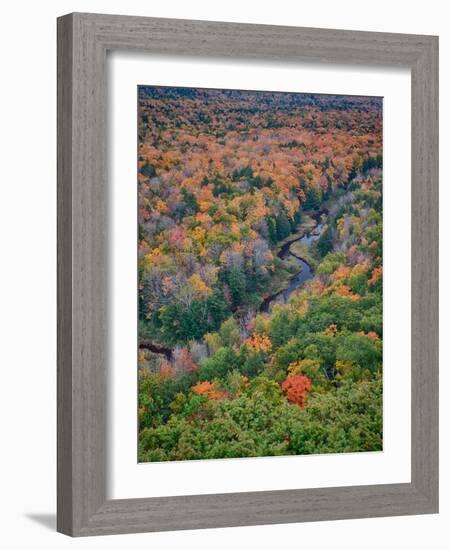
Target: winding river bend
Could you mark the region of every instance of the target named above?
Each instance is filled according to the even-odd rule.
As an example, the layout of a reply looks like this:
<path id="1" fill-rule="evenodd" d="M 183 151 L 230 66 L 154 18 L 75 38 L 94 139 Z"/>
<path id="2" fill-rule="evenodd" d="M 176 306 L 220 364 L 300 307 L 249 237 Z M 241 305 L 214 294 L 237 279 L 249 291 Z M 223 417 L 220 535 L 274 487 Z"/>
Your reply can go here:
<path id="1" fill-rule="evenodd" d="M 276 303 L 286 303 L 293 292 L 314 276 L 312 268 L 305 260 L 291 251 L 291 245 L 297 242 L 304 244 L 309 247 L 315 240 L 319 239 L 323 229 L 323 224 L 318 224 L 312 231 L 300 237 L 298 237 L 287 242 L 281 247 L 277 255 L 281 260 L 291 259 L 297 263 L 299 270 L 296 274 L 291 277 L 287 287 L 268 297 L 264 300 L 260 307 L 260 311 L 264 313 L 270 312 L 272 306 Z"/>
<path id="2" fill-rule="evenodd" d="M 291 251 L 291 245 L 297 242 L 304 244 L 309 247 L 315 241 L 320 238 L 323 230 L 323 223 L 319 223 L 309 232 L 300 237 L 292 239 L 283 244 L 277 254 L 278 257 L 283 260 L 291 259 L 297 264 L 299 269 L 297 273 L 292 276 L 289 281 L 287 287 L 267 297 L 260 306 L 259 311 L 263 313 L 269 313 L 273 305 L 277 303 L 286 303 L 294 291 L 314 276 L 313 268 L 302 258 Z M 170 362 L 173 357 L 173 351 L 171 348 L 145 340 L 141 340 L 138 346 L 142 349 L 146 349 L 154 353 L 163 355 Z"/>
<path id="3" fill-rule="evenodd" d="M 298 241 L 308 247 L 315 241 L 319 239 L 323 232 L 325 223 L 334 217 L 339 208 L 354 199 L 353 195 L 349 190 L 337 200 L 336 200 L 331 208 L 323 208 L 313 216 L 317 223 L 317 225 L 300 237 L 296 237 L 283 244 L 277 254 L 280 259 L 285 260 L 289 258 L 297 264 L 299 269 L 289 280 L 287 287 L 265 298 L 258 310 L 263 313 L 270 313 L 272 306 L 277 303 L 286 303 L 294 291 L 314 276 L 313 268 L 302 258 L 291 251 L 291 246 Z M 164 356 L 170 362 L 173 358 L 173 350 L 169 347 L 146 340 L 139 341 L 139 347 Z"/>

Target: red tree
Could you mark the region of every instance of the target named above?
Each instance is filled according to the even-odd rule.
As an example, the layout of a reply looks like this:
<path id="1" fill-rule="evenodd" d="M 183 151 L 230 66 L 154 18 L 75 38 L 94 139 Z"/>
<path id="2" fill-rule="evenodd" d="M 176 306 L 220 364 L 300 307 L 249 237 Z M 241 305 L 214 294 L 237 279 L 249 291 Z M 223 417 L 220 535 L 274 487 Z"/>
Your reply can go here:
<path id="1" fill-rule="evenodd" d="M 309 378 L 304 375 L 298 374 L 296 375 L 292 375 L 287 377 L 282 384 L 281 387 L 286 396 L 286 399 L 291 403 L 299 405 L 302 409 L 305 407 L 307 395 L 311 388 L 311 382 Z"/>

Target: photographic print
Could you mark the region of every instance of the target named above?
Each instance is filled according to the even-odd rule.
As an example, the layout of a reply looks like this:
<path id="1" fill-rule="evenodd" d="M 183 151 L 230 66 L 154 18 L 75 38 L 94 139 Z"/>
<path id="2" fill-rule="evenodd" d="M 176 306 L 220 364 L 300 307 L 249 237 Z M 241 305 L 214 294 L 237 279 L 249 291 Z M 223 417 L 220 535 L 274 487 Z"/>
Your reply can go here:
<path id="1" fill-rule="evenodd" d="M 138 395 L 138 462 L 150 462 L 381 451 L 383 447 L 382 380 L 382 248 L 383 98 L 305 93 L 143 86 L 138 87 Z"/>

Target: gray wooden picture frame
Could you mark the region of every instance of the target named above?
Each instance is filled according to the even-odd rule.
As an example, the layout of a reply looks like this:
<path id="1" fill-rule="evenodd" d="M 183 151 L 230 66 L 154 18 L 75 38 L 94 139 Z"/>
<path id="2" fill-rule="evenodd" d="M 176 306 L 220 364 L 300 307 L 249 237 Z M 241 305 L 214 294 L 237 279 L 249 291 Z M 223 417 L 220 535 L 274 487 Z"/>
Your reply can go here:
<path id="1" fill-rule="evenodd" d="M 58 481 L 57 530 L 72 536 L 204 528 L 432 513 L 438 512 L 438 37 L 380 33 L 74 13 L 58 18 Z M 412 75 L 412 417 L 412 478 L 411 483 L 116 500 L 107 500 L 106 436 L 107 415 L 108 271 L 108 191 L 106 141 L 106 53 L 111 50 L 131 50 L 156 54 L 224 57 L 282 61 L 408 67 Z"/>

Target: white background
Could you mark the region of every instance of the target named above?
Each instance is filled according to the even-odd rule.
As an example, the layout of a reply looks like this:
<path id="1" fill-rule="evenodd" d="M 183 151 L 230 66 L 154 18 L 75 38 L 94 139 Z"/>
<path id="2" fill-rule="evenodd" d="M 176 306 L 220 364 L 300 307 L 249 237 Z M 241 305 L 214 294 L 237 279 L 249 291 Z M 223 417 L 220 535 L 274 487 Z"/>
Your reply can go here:
<path id="1" fill-rule="evenodd" d="M 256 1 L 229 0 L 225 2 L 169 0 L 159 3 L 129 0 L 102 2 L 96 1 L 18 2 L 3 6 L 1 41 L 2 84 L 0 89 L 1 173 L 0 228 L 2 268 L 0 272 L 1 342 L 1 366 L 3 374 L 0 399 L 2 427 L 1 486 L 2 547 L 11 548 L 41 547 L 46 548 L 140 548 L 151 545 L 153 549 L 164 548 L 271 548 L 282 545 L 313 548 L 378 549 L 395 547 L 400 543 L 409 549 L 448 548 L 450 511 L 449 484 L 450 460 L 449 401 L 446 394 L 450 381 L 448 347 L 444 344 L 450 328 L 448 314 L 449 292 L 447 283 L 449 262 L 447 239 L 450 217 L 442 211 L 449 204 L 450 194 L 445 171 L 450 142 L 448 131 L 450 86 L 450 33 L 445 3 L 438 0 L 399 2 L 381 0 L 363 5 L 360 0 L 323 0 L 319 3 L 264 0 Z M 55 496 L 55 387 L 56 297 L 55 293 L 56 177 L 56 107 L 55 16 L 72 11 L 85 11 L 295 25 L 362 30 L 440 34 L 441 131 L 441 240 L 444 244 L 441 265 L 441 315 L 444 346 L 441 356 L 441 513 L 434 516 L 376 519 L 123 536 L 72 540 L 54 532 Z"/>
<path id="2" fill-rule="evenodd" d="M 410 242 L 410 162 L 411 75 L 409 70 L 372 69 L 359 67 L 342 67 L 306 64 L 286 65 L 245 62 L 238 64 L 222 60 L 183 60 L 118 52 L 111 55 L 108 61 L 109 89 L 109 170 L 113 214 L 110 229 L 112 236 L 110 245 L 112 282 L 109 300 L 112 315 L 111 338 L 108 411 L 110 441 L 108 455 L 113 459 L 109 472 L 109 498 L 129 498 L 250 491 L 410 482 L 410 394 L 410 300 L 411 292 L 409 272 L 403 268 L 411 263 L 411 250 L 404 242 Z M 197 86 L 220 88 L 295 91 L 383 96 L 383 171 L 384 229 L 389 238 L 384 240 L 383 272 L 384 289 L 383 394 L 384 413 L 383 452 L 256 458 L 233 460 L 211 460 L 136 464 L 136 420 L 137 398 L 136 374 L 137 308 L 136 292 L 137 266 L 136 152 L 137 148 L 136 107 L 137 84 L 150 83 L 155 84 Z"/>

